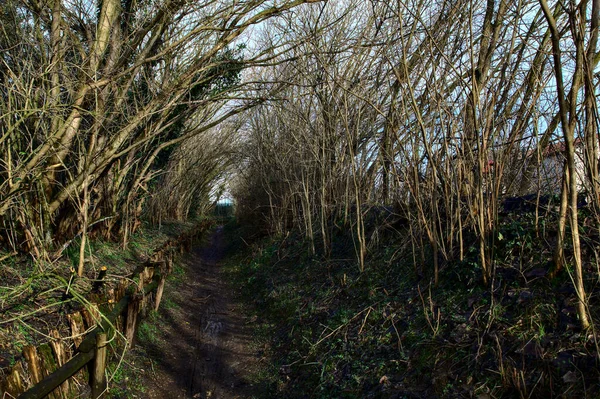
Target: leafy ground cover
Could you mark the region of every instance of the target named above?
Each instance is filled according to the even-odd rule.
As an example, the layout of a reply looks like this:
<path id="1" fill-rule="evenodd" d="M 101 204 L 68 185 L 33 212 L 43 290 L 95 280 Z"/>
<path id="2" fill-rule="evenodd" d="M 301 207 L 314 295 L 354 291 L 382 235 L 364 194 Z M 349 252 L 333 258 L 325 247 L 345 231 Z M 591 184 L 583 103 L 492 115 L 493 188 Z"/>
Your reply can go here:
<path id="1" fill-rule="evenodd" d="M 370 251 L 365 272 L 359 273 L 350 236 L 340 231 L 334 239 L 334 257 L 308 256 L 307 244 L 293 233 L 283 238 L 264 239 L 250 244 L 240 239 L 241 254 L 228 264 L 229 275 L 241 288 L 247 302 L 253 303 L 257 346 L 270 361 L 254 378 L 266 388 L 262 397 L 313 398 L 501 398 L 600 397 L 596 330 L 580 331 L 575 308 L 576 298 L 568 268 L 552 279 L 548 274 L 552 243 L 538 237 L 539 228 L 549 229 L 531 215 L 508 215 L 500 226 L 495 243 L 496 271 L 493 283 L 488 289 L 481 284 L 475 248 L 468 250 L 463 261 L 446 262 L 442 267 L 439 287 L 433 287 L 427 276 L 428 265 L 415 265 L 411 249 L 394 235 L 386 235 Z M 586 272 L 592 320 L 599 320 L 597 279 L 598 271 L 594 258 L 593 236 L 589 235 L 586 252 Z"/>

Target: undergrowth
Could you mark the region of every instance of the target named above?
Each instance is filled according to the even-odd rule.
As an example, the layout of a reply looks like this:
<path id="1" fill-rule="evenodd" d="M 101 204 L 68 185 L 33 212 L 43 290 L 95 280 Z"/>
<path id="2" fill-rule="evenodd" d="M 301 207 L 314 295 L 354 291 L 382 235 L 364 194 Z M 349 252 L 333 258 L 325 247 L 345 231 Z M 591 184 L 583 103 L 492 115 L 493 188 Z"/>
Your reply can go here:
<path id="1" fill-rule="evenodd" d="M 396 238 L 388 236 L 370 251 L 365 272 L 359 273 L 347 233 L 339 232 L 333 240 L 335 259 L 309 255 L 307 243 L 293 233 L 283 238 L 267 238 L 252 244 L 240 243 L 244 254 L 227 264 L 231 277 L 243 290 L 243 294 L 256 310 L 256 341 L 268 343 L 268 365 L 255 376 L 256 382 L 266 387 L 263 397 L 310 398 L 503 398 L 600 397 L 597 347 L 594 331 L 580 331 L 575 308 L 576 296 L 567 272 L 553 279 L 548 278 L 548 262 L 551 258 L 551 243 L 538 239 L 533 217 L 508 218 L 499 228 L 495 242 L 496 274 L 491 288 L 482 286 L 475 248 L 468 249 L 465 259 L 449 261 L 442 267 L 439 286 L 434 288 L 426 272 L 431 265 L 415 265 L 412 252 Z M 587 271 L 592 319 L 598 320 L 596 273 L 590 258 Z"/>

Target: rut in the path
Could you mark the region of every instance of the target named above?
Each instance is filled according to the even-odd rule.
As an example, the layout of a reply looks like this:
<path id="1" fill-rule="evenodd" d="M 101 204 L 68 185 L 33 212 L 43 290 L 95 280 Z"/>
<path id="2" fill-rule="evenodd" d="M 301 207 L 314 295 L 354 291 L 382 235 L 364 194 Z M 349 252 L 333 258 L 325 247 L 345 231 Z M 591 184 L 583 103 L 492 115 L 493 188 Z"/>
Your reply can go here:
<path id="1" fill-rule="evenodd" d="M 258 361 L 251 347 L 250 326 L 240 305 L 235 301 L 236 295 L 226 280 L 221 269 L 221 262 L 225 255 L 226 245 L 222 228 L 218 228 L 212 236 L 209 244 L 195 251 L 185 265 L 186 271 L 184 281 L 177 284 L 165 294 L 174 305 L 160 310 L 159 337 L 152 343 L 141 343 L 146 352 L 154 361 L 154 374 L 147 373 L 145 377 L 148 386 L 145 394 L 137 397 L 160 398 L 241 398 L 252 396 L 252 387 L 248 382 L 248 376 Z"/>

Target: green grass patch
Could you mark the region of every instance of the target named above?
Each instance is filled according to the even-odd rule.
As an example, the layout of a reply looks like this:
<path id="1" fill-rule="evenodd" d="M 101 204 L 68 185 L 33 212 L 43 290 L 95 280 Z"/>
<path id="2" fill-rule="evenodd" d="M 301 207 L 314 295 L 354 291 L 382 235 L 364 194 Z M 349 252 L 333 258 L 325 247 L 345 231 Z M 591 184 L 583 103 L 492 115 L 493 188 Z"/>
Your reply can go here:
<path id="1" fill-rule="evenodd" d="M 138 327 L 137 336 L 141 343 L 156 343 L 160 334 L 159 329 L 159 317 L 158 312 L 152 310 L 148 315 L 146 319 L 142 321 Z"/>

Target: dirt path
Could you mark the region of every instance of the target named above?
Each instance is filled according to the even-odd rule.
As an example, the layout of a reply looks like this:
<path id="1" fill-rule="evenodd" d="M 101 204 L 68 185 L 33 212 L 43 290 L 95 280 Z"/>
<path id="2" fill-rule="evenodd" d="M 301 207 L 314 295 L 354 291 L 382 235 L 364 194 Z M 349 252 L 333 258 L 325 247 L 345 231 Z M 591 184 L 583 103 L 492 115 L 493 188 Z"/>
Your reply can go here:
<path id="1" fill-rule="evenodd" d="M 257 365 L 258 361 L 251 347 L 251 330 L 240 304 L 235 301 L 236 295 L 228 285 L 220 264 L 225 254 L 224 232 L 221 227 L 214 232 L 209 244 L 193 252 L 185 265 L 185 274 L 183 281 L 175 282 L 166 290 L 167 305 L 161 308 L 158 322 L 153 322 L 155 339 L 142 340 L 135 351 L 139 360 L 145 353 L 151 361 L 145 360 L 146 368 L 141 386 L 145 386 L 146 393 L 137 393 L 134 397 L 159 398 L 243 398 L 252 396 L 254 388 L 247 380 L 248 376 Z M 151 370 L 147 370 L 149 363 Z"/>

